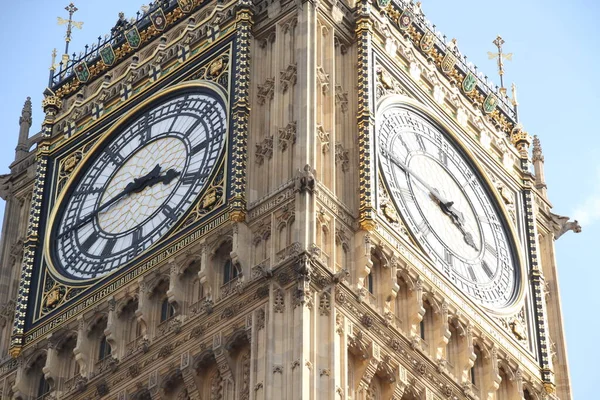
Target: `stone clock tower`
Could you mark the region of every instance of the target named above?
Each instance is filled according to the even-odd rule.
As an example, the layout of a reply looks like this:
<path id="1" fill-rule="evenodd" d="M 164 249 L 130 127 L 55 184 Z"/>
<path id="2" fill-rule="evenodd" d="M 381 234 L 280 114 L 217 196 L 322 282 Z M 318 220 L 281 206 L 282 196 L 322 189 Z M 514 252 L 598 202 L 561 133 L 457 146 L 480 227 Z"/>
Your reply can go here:
<path id="1" fill-rule="evenodd" d="M 452 41 L 446 42 L 415 4 L 404 1 L 234 1 L 167 0 L 154 2 L 133 21 L 121 17 L 109 35 L 75 59 L 66 58 L 52 73 L 42 106 L 45 114 L 40 133 L 29 137 L 32 103 L 26 101 L 20 121 L 19 144 L 9 174 L 0 176 L 0 194 L 7 202 L 1 242 L 0 393 L 1 399 L 246 399 L 427 400 L 460 399 L 514 400 L 571 399 L 571 394 L 554 253 L 554 241 L 568 229 L 579 231 L 577 223 L 551 213 L 546 193 L 540 144 L 517 123 L 516 100 L 478 74 Z"/>

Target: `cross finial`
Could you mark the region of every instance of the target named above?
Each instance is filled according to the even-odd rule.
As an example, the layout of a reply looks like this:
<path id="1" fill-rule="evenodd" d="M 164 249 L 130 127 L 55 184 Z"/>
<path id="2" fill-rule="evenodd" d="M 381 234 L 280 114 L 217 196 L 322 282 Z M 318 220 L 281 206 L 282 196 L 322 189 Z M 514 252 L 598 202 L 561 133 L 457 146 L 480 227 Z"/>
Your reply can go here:
<path id="1" fill-rule="evenodd" d="M 78 9 L 72 2 L 64 8 L 69 14 L 69 19 L 67 20 L 57 16 L 58 24 L 61 25 L 67 24 L 67 31 L 65 37 L 65 51 L 63 57 L 63 62 L 66 58 L 68 61 L 68 50 L 69 44 L 71 40 L 72 28 L 74 27 L 80 29 L 82 29 L 83 22 L 73 21 L 72 16 Z"/>
<path id="2" fill-rule="evenodd" d="M 503 58 L 511 62 L 513 53 L 503 54 L 502 46 L 505 42 L 499 34 L 496 39 L 492 43 L 497 46 L 498 52 L 496 53 L 488 52 L 489 59 L 497 58 L 498 71 L 500 76 L 500 92 L 506 97 L 506 89 L 503 84 L 504 67 Z"/>

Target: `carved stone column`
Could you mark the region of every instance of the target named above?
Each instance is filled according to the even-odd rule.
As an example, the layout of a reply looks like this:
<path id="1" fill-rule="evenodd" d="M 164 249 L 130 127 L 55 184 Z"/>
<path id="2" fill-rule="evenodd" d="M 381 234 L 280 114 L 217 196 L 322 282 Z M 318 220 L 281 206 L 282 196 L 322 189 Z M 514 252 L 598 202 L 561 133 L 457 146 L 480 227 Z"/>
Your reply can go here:
<path id="1" fill-rule="evenodd" d="M 366 280 L 368 275 L 370 274 L 373 268 L 373 263 L 371 257 L 372 244 L 370 234 L 366 231 L 360 231 L 356 233 L 357 237 L 356 244 L 357 242 L 357 247 L 354 253 L 357 257 L 355 265 L 356 265 L 356 286 L 359 296 L 363 301 L 366 298 L 368 289 Z"/>
<path id="2" fill-rule="evenodd" d="M 219 372 L 222 379 L 221 384 L 222 388 L 223 400 L 234 400 L 235 392 L 235 384 L 228 354 L 223 343 L 222 334 L 219 333 L 213 337 L 213 350 Z"/>
<path id="3" fill-rule="evenodd" d="M 73 350 L 74 356 L 75 354 L 75 359 L 79 366 L 81 376 L 88 378 L 88 375 L 92 368 L 88 369 L 88 363 L 89 359 L 88 354 L 90 346 L 90 341 L 87 334 L 86 326 L 85 321 L 83 315 L 78 316 L 78 325 L 77 340 L 75 348 Z"/>
<path id="4" fill-rule="evenodd" d="M 56 337 L 52 334 L 48 336 L 47 343 L 47 353 L 46 362 L 42 370 L 44 377 L 50 386 L 52 390 L 56 390 L 60 378 L 59 374 L 60 368 L 61 370 L 60 361 L 58 355 L 58 342 Z"/>
<path id="5" fill-rule="evenodd" d="M 441 368 L 445 368 L 445 361 L 447 358 L 447 345 L 448 345 L 451 333 L 450 332 L 448 322 L 448 303 L 444 299 L 439 309 L 438 328 L 438 333 L 436 336 L 436 340 L 433 344 L 435 348 L 434 358 L 438 361 L 438 366 Z"/>
<path id="6" fill-rule="evenodd" d="M 200 247 L 200 269 L 198 273 L 199 281 L 203 288 L 204 297 L 208 300 L 212 300 L 213 298 L 211 279 L 209 279 L 210 275 L 209 276 L 210 272 L 208 268 L 209 264 L 209 256 L 206 245 L 202 244 Z"/>
<path id="7" fill-rule="evenodd" d="M 135 313 L 136 319 L 137 317 L 137 322 L 141 329 L 141 334 L 143 338 L 148 339 L 151 332 L 149 332 L 149 325 L 151 320 L 152 306 L 150 296 L 148 283 L 143 280 L 143 277 L 138 279 L 139 286 L 138 307 Z"/>
<path id="8" fill-rule="evenodd" d="M 116 302 L 113 295 L 108 299 L 108 309 L 107 324 L 104 333 L 107 341 L 111 347 L 112 354 L 119 354 L 120 349 L 119 345 L 123 343 L 122 342 L 121 334 L 123 330 L 119 323 L 116 313 Z"/>
<path id="9" fill-rule="evenodd" d="M 413 292 L 414 292 L 410 299 L 414 300 L 408 305 L 408 334 L 410 338 L 420 340 L 420 323 L 423 318 L 425 314 L 425 309 L 423 306 L 423 286 L 422 282 L 419 278 L 414 285 Z"/>
<path id="10" fill-rule="evenodd" d="M 169 287 L 166 293 L 168 298 L 169 303 L 172 305 L 179 314 L 183 311 L 186 291 L 184 286 L 180 279 L 181 273 L 181 268 L 179 264 L 172 257 L 167 263 L 169 266 L 170 279 L 169 280 Z"/>
<path id="11" fill-rule="evenodd" d="M 470 322 L 464 329 L 463 333 L 464 339 L 461 344 L 457 362 L 458 364 L 458 380 L 464 384 L 471 382 L 470 376 L 471 368 L 473 367 L 476 356 L 474 352 L 472 329 Z"/>

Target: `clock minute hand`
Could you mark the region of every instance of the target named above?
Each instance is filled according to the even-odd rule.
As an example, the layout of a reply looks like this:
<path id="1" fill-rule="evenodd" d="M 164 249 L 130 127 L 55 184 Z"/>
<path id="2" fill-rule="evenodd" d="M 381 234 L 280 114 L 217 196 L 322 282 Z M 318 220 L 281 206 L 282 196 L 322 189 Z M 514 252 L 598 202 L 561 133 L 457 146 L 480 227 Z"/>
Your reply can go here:
<path id="1" fill-rule="evenodd" d="M 72 231 L 76 230 L 80 228 L 90 222 L 96 215 L 109 207 L 118 201 L 123 197 L 129 193 L 128 191 L 124 190 L 122 192 L 115 196 L 95 210 L 79 221 L 76 225 L 60 234 L 57 239 L 61 238 Z"/>
<path id="2" fill-rule="evenodd" d="M 410 175 L 429 191 L 430 193 L 441 206 L 449 211 L 452 208 L 453 202 L 449 201 L 442 196 L 439 191 L 433 188 L 428 184 L 417 174 L 413 171 L 405 164 L 395 156 L 389 152 L 388 155 L 391 161 L 403 170 Z"/>
<path id="3" fill-rule="evenodd" d="M 478 251 L 478 249 L 474 241 L 472 234 L 465 229 L 464 222 L 464 215 L 453 206 L 454 202 L 447 200 L 434 188 L 430 186 L 417 174 L 413 171 L 405 164 L 391 153 L 387 153 L 391 161 L 410 175 L 428 190 L 430 194 L 434 199 L 434 200 L 440 207 L 444 213 L 448 215 L 461 232 L 466 243 Z"/>

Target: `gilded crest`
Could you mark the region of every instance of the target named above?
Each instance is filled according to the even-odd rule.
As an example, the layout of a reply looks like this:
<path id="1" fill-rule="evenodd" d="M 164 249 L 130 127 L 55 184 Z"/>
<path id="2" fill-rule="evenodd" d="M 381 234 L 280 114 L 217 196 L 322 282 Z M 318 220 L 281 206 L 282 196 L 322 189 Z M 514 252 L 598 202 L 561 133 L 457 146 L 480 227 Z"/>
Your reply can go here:
<path id="1" fill-rule="evenodd" d="M 399 221 L 399 217 L 395 208 L 392 204 L 388 203 L 386 203 L 383 207 L 383 212 L 389 222 L 396 223 Z"/>
<path id="2" fill-rule="evenodd" d="M 113 65 L 116 59 L 116 57 L 113 49 L 111 43 L 107 43 L 99 52 L 102 60 L 105 65 L 109 66 Z"/>
<path id="3" fill-rule="evenodd" d="M 469 93 L 473 91 L 474 90 L 476 86 L 477 80 L 476 76 L 471 72 L 468 72 L 464 79 L 463 80 L 462 84 L 462 88 L 465 93 Z"/>
<path id="4" fill-rule="evenodd" d="M 493 94 L 490 93 L 485 99 L 483 105 L 483 111 L 487 114 L 493 112 L 496 108 L 498 101 L 498 97 Z"/>
<path id="5" fill-rule="evenodd" d="M 421 39 L 420 42 L 421 51 L 428 52 L 433 48 L 434 44 L 434 38 L 435 38 L 432 32 L 428 31 L 427 31 Z"/>
<path id="6" fill-rule="evenodd" d="M 412 12 L 408 10 L 404 10 L 402 14 L 398 17 L 398 25 L 400 30 L 405 30 L 409 28 L 412 23 L 414 16 Z"/>
<path id="7" fill-rule="evenodd" d="M 456 64 L 457 58 L 452 52 L 447 52 L 442 61 L 441 68 L 443 72 L 447 74 L 451 72 Z"/>
<path id="8" fill-rule="evenodd" d="M 211 76 L 215 76 L 219 74 L 222 71 L 223 67 L 223 62 L 222 58 L 218 58 L 211 63 L 209 67 L 209 72 Z"/>
<path id="9" fill-rule="evenodd" d="M 87 63 L 84 61 L 75 66 L 75 73 L 77 78 L 80 82 L 84 83 L 88 81 L 90 77 L 90 72 L 88 68 Z"/>

